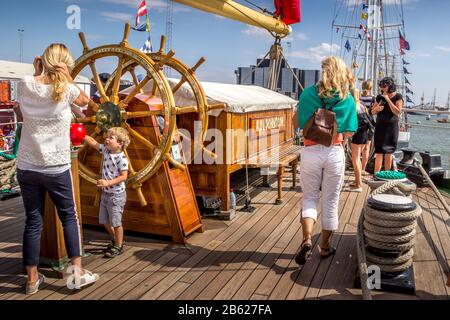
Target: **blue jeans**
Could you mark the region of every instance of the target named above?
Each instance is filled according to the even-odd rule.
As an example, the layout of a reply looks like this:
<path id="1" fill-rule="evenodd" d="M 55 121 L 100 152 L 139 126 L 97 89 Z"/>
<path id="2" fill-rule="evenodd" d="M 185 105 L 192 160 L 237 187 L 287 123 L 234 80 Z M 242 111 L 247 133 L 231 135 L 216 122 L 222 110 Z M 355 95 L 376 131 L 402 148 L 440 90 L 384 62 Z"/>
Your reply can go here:
<path id="1" fill-rule="evenodd" d="M 26 222 L 23 240 L 23 263 L 25 267 L 30 267 L 39 265 L 40 248 L 41 235 L 43 227 L 43 221 L 45 206 L 46 191 L 55 205 L 64 230 L 64 239 L 69 259 L 81 256 L 82 247 L 79 221 L 76 212 L 72 183 L 72 178 L 70 169 L 60 174 L 43 174 L 38 172 L 17 170 L 17 179 L 20 185 L 24 205 L 26 213 Z"/>

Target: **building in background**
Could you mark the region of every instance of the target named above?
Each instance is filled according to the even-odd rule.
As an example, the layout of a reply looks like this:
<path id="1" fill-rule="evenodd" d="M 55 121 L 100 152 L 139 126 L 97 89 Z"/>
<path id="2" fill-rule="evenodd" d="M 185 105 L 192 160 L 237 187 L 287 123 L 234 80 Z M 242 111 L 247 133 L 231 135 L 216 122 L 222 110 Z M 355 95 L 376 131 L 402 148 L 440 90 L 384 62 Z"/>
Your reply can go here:
<path id="1" fill-rule="evenodd" d="M 10 92 L 8 101 L 16 101 L 16 92 L 17 82 L 23 78 L 28 75 L 33 75 L 35 71 L 34 70 L 33 64 L 22 63 L 10 61 L 6 61 L 0 60 L 0 81 L 5 81 L 9 82 L 9 88 Z M 90 95 L 91 89 L 91 81 L 87 77 L 81 76 L 76 76 L 75 83 L 88 95 Z"/>
<path id="2" fill-rule="evenodd" d="M 235 71 L 237 84 L 262 86 L 260 87 L 266 87 L 269 75 L 270 60 L 266 59 L 261 62 L 261 59 L 257 59 L 256 65 L 260 65 L 252 74 L 252 71 L 256 66 L 240 67 Z M 297 83 L 291 70 L 286 65 L 283 60 L 280 72 L 277 91 L 294 99 L 298 100 L 302 92 L 301 88 Z M 292 68 L 293 71 L 304 88 L 314 85 L 319 81 L 320 75 L 320 70 L 301 70 L 297 68 Z"/>

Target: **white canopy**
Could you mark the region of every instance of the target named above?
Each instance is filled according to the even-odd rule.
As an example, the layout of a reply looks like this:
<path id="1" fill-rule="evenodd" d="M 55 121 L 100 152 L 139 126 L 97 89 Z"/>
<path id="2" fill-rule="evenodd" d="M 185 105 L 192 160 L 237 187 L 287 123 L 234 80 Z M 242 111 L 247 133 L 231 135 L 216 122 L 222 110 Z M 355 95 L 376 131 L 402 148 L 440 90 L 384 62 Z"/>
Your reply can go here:
<path id="1" fill-rule="evenodd" d="M 235 113 L 246 113 L 250 112 L 287 109 L 293 108 L 294 113 L 298 105 L 298 101 L 286 96 L 264 88 L 256 86 L 229 84 L 208 82 L 200 82 L 207 97 L 207 101 L 209 105 L 221 103 L 225 104 L 225 111 Z M 175 99 L 176 105 L 180 107 L 187 106 L 192 106 L 196 104 L 195 97 L 189 84 L 185 83 L 175 94 Z M 150 94 L 153 87 L 153 81 L 151 81 L 143 88 L 144 94 Z M 179 80 L 169 78 L 168 81 L 172 88 L 178 84 Z M 220 114 L 221 110 L 214 110 L 209 113 L 214 116 Z M 128 93 L 132 91 L 133 87 L 123 90 L 123 93 Z"/>

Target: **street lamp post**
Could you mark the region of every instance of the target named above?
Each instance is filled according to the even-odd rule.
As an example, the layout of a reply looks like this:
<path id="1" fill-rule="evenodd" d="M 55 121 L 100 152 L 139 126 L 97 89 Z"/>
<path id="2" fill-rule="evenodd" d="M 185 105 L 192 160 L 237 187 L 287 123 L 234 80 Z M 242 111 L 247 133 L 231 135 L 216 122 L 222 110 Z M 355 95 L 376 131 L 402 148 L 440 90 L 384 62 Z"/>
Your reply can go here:
<path id="1" fill-rule="evenodd" d="M 19 60 L 22 64 L 23 60 L 23 33 L 26 31 L 23 29 L 18 29 L 19 37 L 19 46 L 20 54 L 19 52 L 20 56 Z"/>

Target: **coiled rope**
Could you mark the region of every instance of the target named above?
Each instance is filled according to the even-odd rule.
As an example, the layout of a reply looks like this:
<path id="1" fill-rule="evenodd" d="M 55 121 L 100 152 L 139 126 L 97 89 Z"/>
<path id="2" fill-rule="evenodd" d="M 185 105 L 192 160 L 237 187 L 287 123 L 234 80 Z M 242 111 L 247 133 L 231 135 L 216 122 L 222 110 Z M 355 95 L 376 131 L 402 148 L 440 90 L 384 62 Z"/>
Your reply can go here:
<path id="1" fill-rule="evenodd" d="M 395 272 L 402 272 L 408 269 L 412 265 L 413 261 L 417 219 L 421 215 L 422 211 L 421 207 L 417 205 L 413 210 L 402 212 L 395 212 L 381 211 L 370 207 L 366 204 L 361 213 L 358 225 L 357 236 L 357 256 L 358 256 L 361 286 L 364 300 L 371 300 L 371 294 L 367 284 L 368 276 L 368 266 L 375 265 L 379 267 L 381 271 L 390 273 Z M 406 185 L 399 181 L 390 181 L 377 188 L 372 194 L 372 197 L 377 195 L 386 193 L 395 190 L 395 195 L 402 191 L 406 193 L 411 191 L 411 186 Z M 367 250 L 368 246 L 386 253 L 381 256 Z"/>

